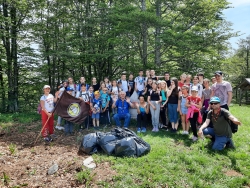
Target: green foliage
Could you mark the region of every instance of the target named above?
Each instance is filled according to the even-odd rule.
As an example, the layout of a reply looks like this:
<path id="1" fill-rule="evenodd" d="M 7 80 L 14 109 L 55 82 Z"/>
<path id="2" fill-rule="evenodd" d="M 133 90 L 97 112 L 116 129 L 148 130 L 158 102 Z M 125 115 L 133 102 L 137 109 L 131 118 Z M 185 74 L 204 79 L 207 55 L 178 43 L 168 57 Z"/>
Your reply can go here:
<path id="1" fill-rule="evenodd" d="M 83 170 L 77 173 L 76 176 L 76 180 L 80 182 L 80 183 L 85 185 L 88 186 L 89 186 L 92 180 L 93 180 L 93 176 L 90 170 L 88 169 L 83 169 Z"/>
<path id="2" fill-rule="evenodd" d="M 3 123 L 6 123 L 19 122 L 19 123 L 24 124 L 29 124 L 33 122 L 37 121 L 41 119 L 41 115 L 34 112 L 30 112 L 26 113 L 12 113 L 6 114 L 4 113 L 0 113 L 0 123 L 2 123 L 3 124 L 0 124 L 1 126 L 5 127 L 8 125 Z"/>
<path id="3" fill-rule="evenodd" d="M 14 155 L 16 152 L 16 145 L 12 143 L 9 145 L 9 149 L 12 155 Z"/>

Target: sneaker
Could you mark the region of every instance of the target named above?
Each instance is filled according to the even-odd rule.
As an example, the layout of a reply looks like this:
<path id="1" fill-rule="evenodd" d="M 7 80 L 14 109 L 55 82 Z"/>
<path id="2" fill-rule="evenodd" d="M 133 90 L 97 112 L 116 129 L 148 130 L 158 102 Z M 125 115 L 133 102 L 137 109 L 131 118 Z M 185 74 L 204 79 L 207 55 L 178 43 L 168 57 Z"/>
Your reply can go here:
<path id="1" fill-rule="evenodd" d="M 182 133 L 182 135 L 186 135 L 186 131 L 182 131 L 181 135 Z"/>
<path id="2" fill-rule="evenodd" d="M 155 132 L 159 132 L 159 130 L 157 126 L 155 129 Z"/>
<path id="3" fill-rule="evenodd" d="M 54 134 L 51 134 L 50 137 L 52 140 L 55 140 L 58 136 Z"/>
<path id="4" fill-rule="evenodd" d="M 52 140 L 52 138 L 46 137 L 44 139 L 45 143 L 50 143 Z"/>
<path id="5" fill-rule="evenodd" d="M 161 128 L 163 127 L 163 124 L 161 123 L 159 123 L 158 127 Z"/>
<path id="6" fill-rule="evenodd" d="M 141 132 L 144 133 L 146 132 L 146 128 L 144 127 L 142 127 Z"/>
<path id="7" fill-rule="evenodd" d="M 55 129 L 60 130 L 62 130 L 60 128 L 61 126 L 56 125 Z"/>
<path id="8" fill-rule="evenodd" d="M 141 128 L 137 128 L 137 133 L 140 133 L 141 132 Z"/>
<path id="9" fill-rule="evenodd" d="M 189 132 L 187 131 L 184 132 L 186 133 L 184 134 L 189 135 Z"/>
<path id="10" fill-rule="evenodd" d="M 152 130 L 152 132 L 155 132 L 155 126 Z"/>
<path id="11" fill-rule="evenodd" d="M 197 141 L 199 139 L 195 136 L 192 137 L 193 142 Z"/>

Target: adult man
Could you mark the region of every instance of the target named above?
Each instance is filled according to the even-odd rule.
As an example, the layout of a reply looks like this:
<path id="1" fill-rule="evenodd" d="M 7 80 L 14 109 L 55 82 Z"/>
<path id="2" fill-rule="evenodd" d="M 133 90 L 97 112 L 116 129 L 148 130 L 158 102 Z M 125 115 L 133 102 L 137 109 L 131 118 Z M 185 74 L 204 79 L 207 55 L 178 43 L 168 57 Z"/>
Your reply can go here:
<path id="1" fill-rule="evenodd" d="M 214 150 L 223 150 L 225 146 L 230 148 L 234 148 L 234 144 L 233 144 L 231 127 L 230 127 L 228 118 L 229 119 L 234 123 L 241 126 L 241 122 L 236 118 L 227 110 L 220 107 L 220 102 L 221 102 L 219 98 L 215 96 L 210 99 L 210 103 L 212 110 L 209 111 L 206 120 L 200 128 L 198 133 L 200 137 L 203 133 L 205 136 L 209 136 L 214 141 L 212 148 Z M 213 128 L 208 127 L 208 126 L 211 120 L 213 124 Z"/>
<path id="2" fill-rule="evenodd" d="M 170 74 L 167 72 L 165 72 L 164 75 L 165 81 L 167 85 L 167 87 L 170 87 L 171 83 L 170 78 Z"/>
<path id="3" fill-rule="evenodd" d="M 140 70 L 139 72 L 139 76 L 136 77 L 134 81 L 135 83 L 135 91 L 137 92 L 138 96 L 142 95 L 145 89 L 145 85 L 146 81 L 145 77 L 143 77 L 143 70 Z"/>
<path id="4" fill-rule="evenodd" d="M 114 119 L 116 123 L 116 126 L 120 127 L 121 125 L 120 121 L 122 118 L 125 119 L 124 123 L 124 127 L 127 128 L 130 122 L 131 116 L 129 112 L 129 108 L 130 106 L 133 107 L 133 104 L 131 103 L 129 98 L 126 99 L 126 93 L 123 91 L 120 92 L 120 97 L 114 104 L 113 102 L 112 108 L 116 108 L 117 106 L 117 114 L 114 115 Z"/>
<path id="5" fill-rule="evenodd" d="M 225 109 L 229 110 L 229 106 L 231 102 L 232 98 L 232 87 L 230 83 L 226 81 L 223 81 L 222 72 L 220 71 L 216 71 L 215 73 L 216 83 L 213 84 L 211 88 L 212 91 L 211 94 L 210 98 L 214 96 L 215 96 L 219 97 L 221 102 L 220 101 L 221 108 L 225 108 Z"/>

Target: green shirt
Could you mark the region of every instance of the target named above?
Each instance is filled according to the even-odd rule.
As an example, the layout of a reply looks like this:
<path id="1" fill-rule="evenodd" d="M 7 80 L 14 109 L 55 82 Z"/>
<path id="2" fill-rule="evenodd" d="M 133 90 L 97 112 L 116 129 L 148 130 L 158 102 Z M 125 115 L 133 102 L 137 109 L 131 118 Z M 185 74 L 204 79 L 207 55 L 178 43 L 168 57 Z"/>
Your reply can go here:
<path id="1" fill-rule="evenodd" d="M 162 104 L 167 100 L 166 93 L 164 90 L 161 90 L 162 98 Z"/>
<path id="2" fill-rule="evenodd" d="M 223 116 L 220 111 L 220 114 L 217 120 L 217 122 L 213 117 L 212 119 L 212 115 L 213 111 L 211 110 L 208 112 L 207 119 L 211 119 L 209 120 L 212 121 L 214 129 L 215 135 L 218 136 L 226 136 L 230 138 L 232 137 L 232 133 L 231 128 L 227 120 L 225 119 L 227 118 L 231 115 L 229 111 L 223 108 L 221 108 L 221 111 L 224 111 L 224 116 Z"/>

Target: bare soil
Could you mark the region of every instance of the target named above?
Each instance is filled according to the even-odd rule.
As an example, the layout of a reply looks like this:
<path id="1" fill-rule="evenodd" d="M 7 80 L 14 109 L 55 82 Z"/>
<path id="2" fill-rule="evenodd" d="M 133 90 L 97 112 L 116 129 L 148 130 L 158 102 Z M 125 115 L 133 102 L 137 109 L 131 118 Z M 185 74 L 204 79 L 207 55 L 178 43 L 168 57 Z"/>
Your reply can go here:
<path id="1" fill-rule="evenodd" d="M 29 188 L 37 187 L 58 187 L 62 188 L 71 187 L 86 187 L 86 180 L 81 183 L 77 181 L 76 174 L 81 171 L 86 171 L 86 169 L 83 165 L 83 160 L 90 156 L 86 155 L 79 155 L 78 151 L 82 137 L 90 131 L 86 131 L 81 134 L 77 133 L 73 136 L 64 136 L 64 133 L 60 131 L 55 131 L 55 134 L 59 137 L 48 145 L 44 143 L 43 139 L 39 137 L 37 142 L 34 146 L 34 142 L 40 130 L 40 126 L 38 122 L 27 126 L 17 124 L 6 130 L 0 129 L 0 187 L 31 187 Z M 88 187 L 101 187 L 100 182 L 106 182 L 111 186 L 113 182 L 113 177 L 117 174 L 111 167 L 109 162 L 104 162 L 102 163 L 96 163 L 97 167 L 93 170 L 91 170 L 91 180 L 88 184 Z M 58 164 L 59 168 L 55 174 L 51 175 L 46 174 L 48 170 L 54 163 Z"/>

